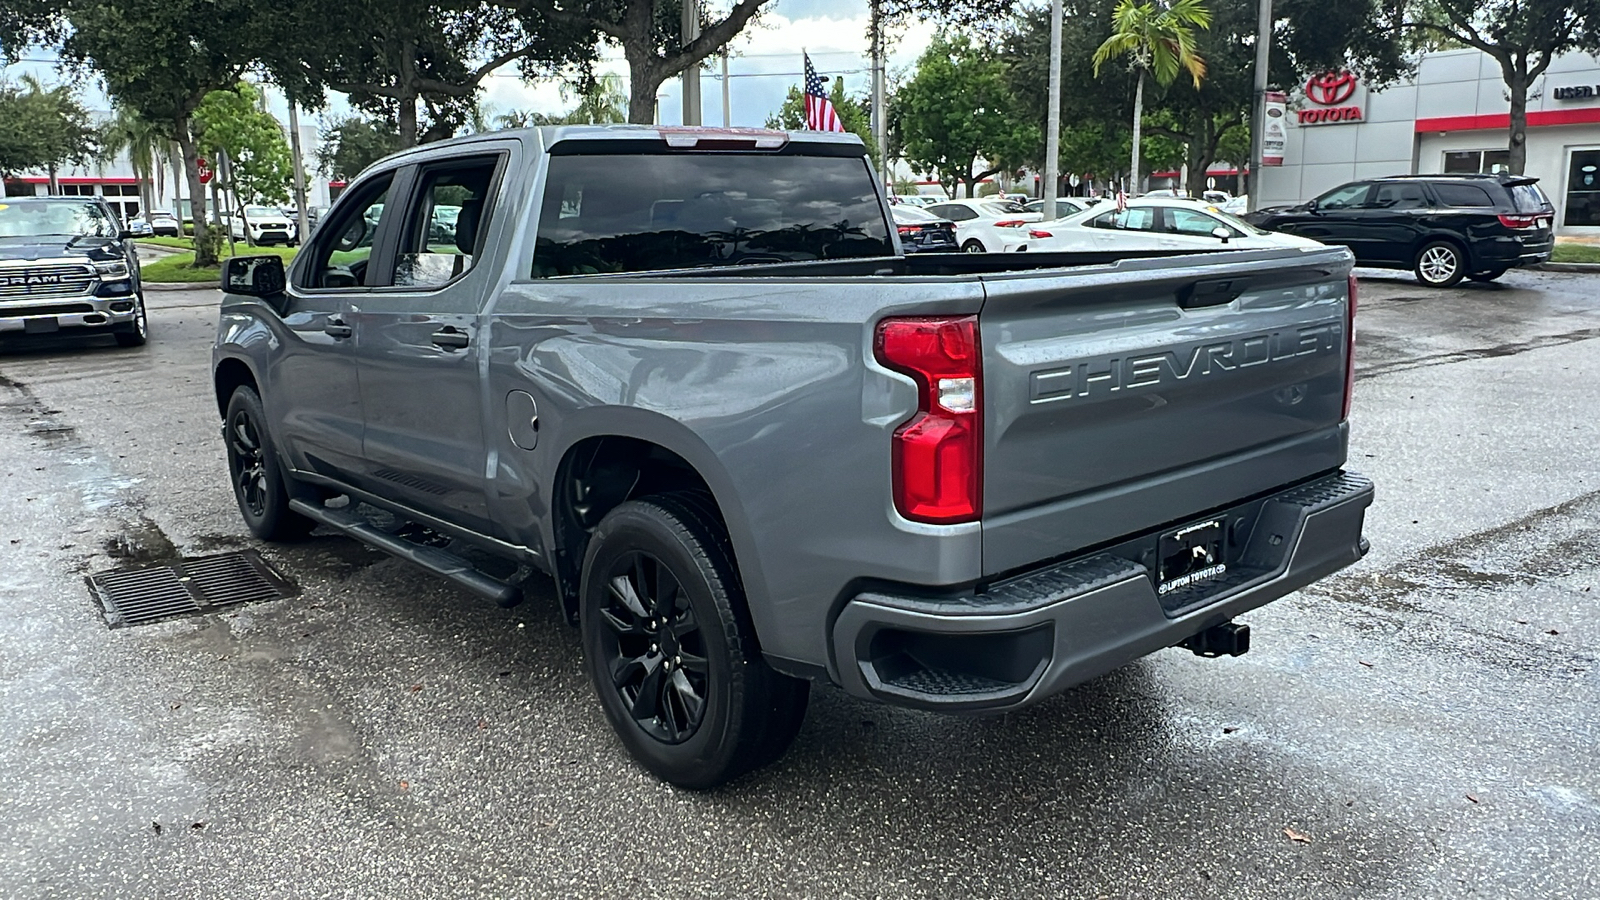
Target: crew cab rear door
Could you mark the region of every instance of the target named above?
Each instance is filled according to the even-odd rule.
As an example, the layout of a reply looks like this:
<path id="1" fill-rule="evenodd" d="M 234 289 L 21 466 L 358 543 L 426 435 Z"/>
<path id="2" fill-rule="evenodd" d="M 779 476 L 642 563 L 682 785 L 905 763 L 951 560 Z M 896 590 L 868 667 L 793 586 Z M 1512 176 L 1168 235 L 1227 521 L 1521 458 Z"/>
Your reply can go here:
<path id="1" fill-rule="evenodd" d="M 990 575 L 1199 516 L 1205 512 L 1339 467 L 1345 458 L 1344 406 L 1349 255 L 1342 247 L 1310 250 L 1220 252 L 1165 259 L 1126 260 L 1116 265 L 1010 273 L 985 277 L 987 297 L 980 319 L 984 394 L 983 567 Z"/>
<path id="2" fill-rule="evenodd" d="M 479 310 L 492 288 L 497 244 L 490 239 L 503 175 L 514 141 L 416 165 L 406 196 L 398 197 L 396 247 L 384 284 L 362 298 L 353 316 L 364 421 L 364 486 L 376 493 L 399 500 L 410 507 L 485 534 L 493 532 L 486 505 L 484 407 L 479 368 L 481 345 Z"/>

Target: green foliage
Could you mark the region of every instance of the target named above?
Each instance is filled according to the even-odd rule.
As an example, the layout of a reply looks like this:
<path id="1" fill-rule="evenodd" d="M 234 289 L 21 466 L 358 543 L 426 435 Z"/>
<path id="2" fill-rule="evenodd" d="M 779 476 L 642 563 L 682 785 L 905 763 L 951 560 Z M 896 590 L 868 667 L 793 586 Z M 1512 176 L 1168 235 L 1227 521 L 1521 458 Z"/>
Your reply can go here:
<path id="1" fill-rule="evenodd" d="M 1511 173 L 1522 174 L 1526 160 L 1526 147 L 1523 138 L 1528 92 L 1558 55 L 1574 51 L 1600 52 L 1600 0 L 1397 0 L 1392 7 L 1398 20 L 1387 23 L 1424 42 L 1439 41 L 1477 48 L 1499 63 L 1510 104 L 1509 166 Z"/>
<path id="2" fill-rule="evenodd" d="M 234 89 L 209 92 L 194 113 L 200 145 L 208 150 L 225 152 L 229 161 L 229 183 L 225 185 L 246 203 L 287 203 L 293 173 L 291 151 L 280 123 L 265 109 L 263 97 L 255 87 L 246 82 L 240 82 Z"/>
<path id="3" fill-rule="evenodd" d="M 857 135 L 867 147 L 874 164 L 878 162 L 876 142 L 871 129 L 871 118 L 867 97 L 855 97 L 846 93 L 843 77 L 835 77 L 829 91 L 829 97 L 846 131 Z M 790 86 L 784 101 L 776 113 L 767 117 L 765 125 L 769 128 L 791 131 L 806 130 L 805 100 L 802 90 L 796 86 Z"/>
<path id="4" fill-rule="evenodd" d="M 388 125 L 366 119 L 348 118 L 337 122 L 323 131 L 316 155 L 320 170 L 329 177 L 349 181 L 376 161 L 401 149 L 400 136 Z"/>
<path id="5" fill-rule="evenodd" d="M 118 105 L 113 117 L 101 130 L 102 154 L 107 159 L 126 153 L 140 185 L 142 207 L 148 208 L 153 201 L 153 195 L 148 195 L 147 187 L 154 176 L 161 176 L 170 155 L 170 141 L 166 136 L 166 129 L 144 118 L 134 111 Z"/>
<path id="6" fill-rule="evenodd" d="M 975 44 L 965 36 L 936 38 L 919 60 L 914 74 L 895 94 L 893 113 L 905 160 L 917 171 L 935 171 L 947 188 L 959 183 L 967 185 L 969 194 L 977 183 L 1000 171 L 1020 165 L 1035 155 L 1042 140 L 1039 126 L 1017 105 L 1008 80 L 1008 63 L 990 47 Z"/>
<path id="7" fill-rule="evenodd" d="M 1206 66 L 1197 49 L 1195 30 L 1209 28 L 1212 16 L 1202 0 L 1177 0 L 1169 6 L 1149 0 L 1120 0 L 1113 14 L 1113 31 L 1094 53 L 1093 60 L 1096 76 L 1104 63 L 1111 59 L 1127 56 L 1135 68 L 1150 72 L 1160 86 L 1170 85 L 1182 69 L 1191 76 L 1195 89 L 1199 88 L 1206 73 Z"/>
<path id="8" fill-rule="evenodd" d="M 24 76 L 18 85 L 0 81 L 0 174 L 8 176 L 25 170 L 53 170 L 72 164 L 86 164 L 101 154 L 99 132 L 93 127 L 88 113 L 78 101 L 75 90 L 68 84 L 47 88 L 31 76 Z"/>

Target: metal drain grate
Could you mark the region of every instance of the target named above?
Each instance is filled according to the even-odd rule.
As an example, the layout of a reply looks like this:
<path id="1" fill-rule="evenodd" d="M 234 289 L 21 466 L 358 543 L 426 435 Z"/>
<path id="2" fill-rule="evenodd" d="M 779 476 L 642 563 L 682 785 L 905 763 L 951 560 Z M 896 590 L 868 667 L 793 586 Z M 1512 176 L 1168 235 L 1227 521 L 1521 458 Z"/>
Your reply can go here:
<path id="1" fill-rule="evenodd" d="M 297 587 L 274 570 L 253 549 L 240 552 L 182 560 L 172 563 L 109 571 L 88 576 L 86 580 L 92 593 L 103 609 L 108 626 L 114 628 L 145 624 L 177 616 L 195 615 L 238 604 L 291 597 L 298 593 Z"/>

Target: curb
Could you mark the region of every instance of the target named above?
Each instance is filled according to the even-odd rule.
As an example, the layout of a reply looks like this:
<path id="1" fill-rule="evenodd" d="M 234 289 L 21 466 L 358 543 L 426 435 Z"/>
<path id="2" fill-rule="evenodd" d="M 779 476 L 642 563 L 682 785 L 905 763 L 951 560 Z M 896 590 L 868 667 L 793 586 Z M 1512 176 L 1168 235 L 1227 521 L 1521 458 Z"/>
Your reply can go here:
<path id="1" fill-rule="evenodd" d="M 1591 274 L 1600 273 L 1600 263 L 1547 263 L 1538 265 L 1539 271 L 1570 273 L 1580 273 Z"/>
<path id="2" fill-rule="evenodd" d="M 141 286 L 144 290 L 165 291 L 198 291 L 202 290 L 213 291 L 220 291 L 220 283 L 208 282 L 177 282 L 173 283 L 151 282 L 143 282 Z"/>

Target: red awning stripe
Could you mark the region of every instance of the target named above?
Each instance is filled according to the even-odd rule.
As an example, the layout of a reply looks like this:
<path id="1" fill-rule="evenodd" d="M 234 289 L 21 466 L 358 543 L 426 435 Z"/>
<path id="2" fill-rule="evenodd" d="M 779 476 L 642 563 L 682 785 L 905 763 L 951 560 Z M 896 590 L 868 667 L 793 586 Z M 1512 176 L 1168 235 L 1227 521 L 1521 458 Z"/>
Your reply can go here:
<path id="1" fill-rule="evenodd" d="M 1416 133 L 1483 130 L 1510 130 L 1510 113 L 1499 114 L 1422 118 L 1416 120 L 1414 129 Z M 1600 124 L 1600 107 L 1583 107 L 1579 108 L 1528 112 L 1527 123 L 1529 127 L 1540 127 L 1589 124 Z"/>

